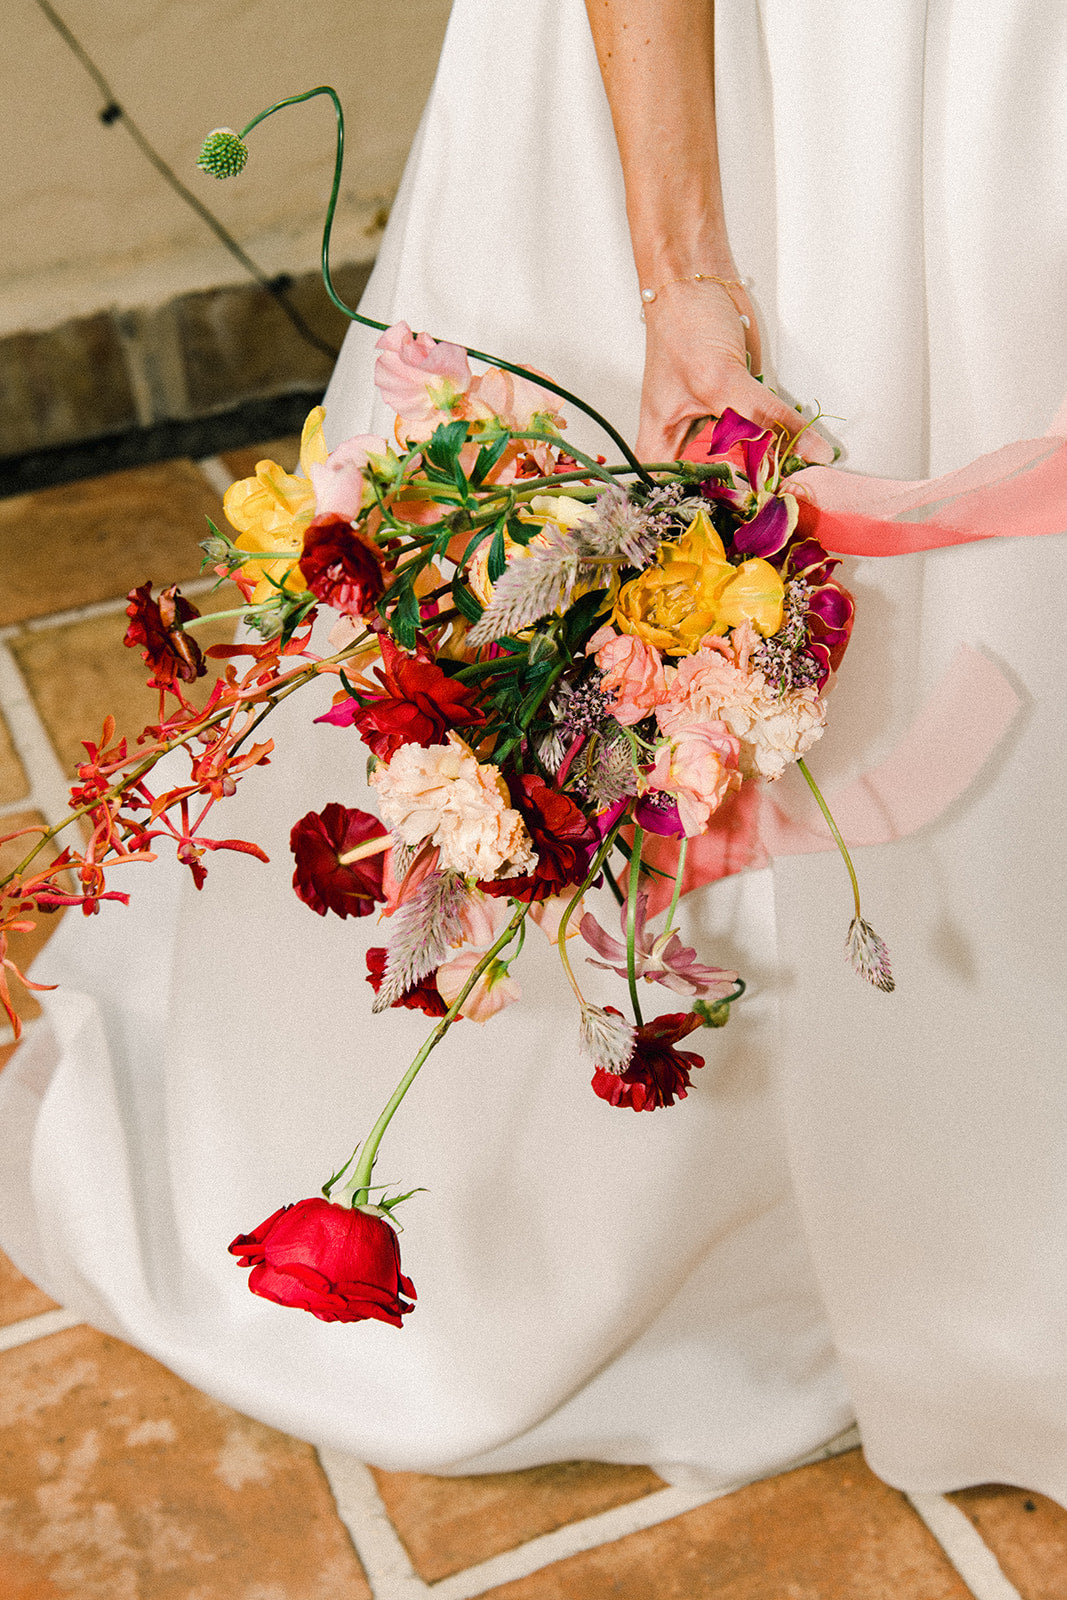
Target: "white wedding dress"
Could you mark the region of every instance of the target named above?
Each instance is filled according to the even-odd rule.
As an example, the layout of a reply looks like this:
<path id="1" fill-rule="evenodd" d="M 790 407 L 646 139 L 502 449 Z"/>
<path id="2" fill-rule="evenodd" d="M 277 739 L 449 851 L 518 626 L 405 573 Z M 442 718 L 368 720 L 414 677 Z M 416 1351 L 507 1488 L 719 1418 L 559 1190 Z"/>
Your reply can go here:
<path id="1" fill-rule="evenodd" d="M 547 942 L 532 934 L 522 961 L 525 1001 L 485 1028 L 455 1027 L 394 1119 L 378 1164 L 382 1178 L 427 1190 L 404 1205 L 402 1252 L 420 1299 L 404 1326 L 326 1324 L 252 1297 L 225 1246 L 285 1202 L 313 1193 L 367 1130 L 427 1028 L 419 1014 L 370 1015 L 362 952 L 383 937 L 375 921 L 319 920 L 291 895 L 286 838 L 293 819 L 332 800 L 367 806 L 362 749 L 347 731 L 311 724 L 329 697 L 296 696 L 276 714 L 277 762 L 247 779 L 224 828 L 264 844 L 273 865 L 217 854 L 201 896 L 164 864 L 129 874 L 134 904 L 63 924 L 37 974 L 63 984 L 0 1084 L 0 1243 L 57 1298 L 247 1413 L 387 1467 L 463 1473 L 579 1457 L 645 1463 L 721 1486 L 776 1471 L 858 1421 L 874 1468 L 911 1491 L 1003 1480 L 1067 1500 L 1067 1080 L 1064 1070 L 1064 731 L 1061 652 L 1065 541 L 1059 535 L 845 564 L 859 619 L 814 767 L 827 793 L 882 759 L 905 732 L 961 640 L 998 662 L 1020 695 L 1021 711 L 973 786 L 915 835 L 856 853 L 867 914 L 891 945 L 899 988 L 889 997 L 862 985 L 841 958 L 851 896 L 836 856 L 798 856 L 695 892 L 683 906 L 701 958 L 740 968 L 751 989 L 726 1029 L 690 1040 L 707 1058 L 687 1101 L 645 1117 L 596 1099 L 575 1049 L 576 1020 Z M 731 240 L 758 304 L 775 378 L 792 398 L 822 404 L 849 468 L 915 479 L 1046 428 L 1064 388 L 1065 11 L 1036 0 L 749 0 L 719 0 L 718 107 Z M 530 363 L 582 394 L 634 436 L 643 336 L 612 129 L 581 0 L 456 0 L 437 80 L 365 302 L 368 313 Z M 354 329 L 327 398 L 329 439 L 387 426 L 371 388 L 373 334 Z M 573 415 L 572 437 L 598 446 L 592 425 Z M 609 996 L 615 980 L 587 968 L 594 993 Z"/>

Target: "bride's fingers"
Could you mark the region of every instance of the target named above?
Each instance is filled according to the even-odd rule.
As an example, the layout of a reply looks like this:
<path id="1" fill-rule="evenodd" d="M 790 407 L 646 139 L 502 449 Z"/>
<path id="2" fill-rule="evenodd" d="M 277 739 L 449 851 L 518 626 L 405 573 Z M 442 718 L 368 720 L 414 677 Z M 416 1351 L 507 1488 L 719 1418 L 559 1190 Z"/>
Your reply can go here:
<path id="1" fill-rule="evenodd" d="M 792 438 L 799 433 L 795 447 L 796 453 L 811 464 L 830 465 L 834 459 L 834 448 L 810 425 L 806 426 L 800 413 L 783 401 L 771 391 L 747 375 L 740 375 L 731 383 L 729 397 L 724 397 L 724 403 L 759 426 L 780 429 Z"/>

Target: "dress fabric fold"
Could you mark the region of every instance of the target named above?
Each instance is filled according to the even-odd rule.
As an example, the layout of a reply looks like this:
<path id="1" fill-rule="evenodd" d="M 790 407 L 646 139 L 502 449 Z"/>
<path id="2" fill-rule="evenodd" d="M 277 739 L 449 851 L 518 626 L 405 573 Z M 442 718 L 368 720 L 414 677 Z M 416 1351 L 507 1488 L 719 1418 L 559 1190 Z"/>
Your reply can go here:
<path id="1" fill-rule="evenodd" d="M 403 1259 L 420 1299 L 404 1326 L 328 1324 L 252 1297 L 225 1247 L 283 1204 L 313 1194 L 365 1133 L 425 1034 L 425 1018 L 405 1011 L 372 1017 L 363 952 L 383 937 L 374 917 L 338 925 L 295 901 L 286 864 L 291 823 L 332 800 L 373 810 L 362 749 L 349 730 L 313 724 L 330 694 L 293 696 L 273 716 L 277 760 L 242 783 L 226 831 L 261 843 L 272 865 L 217 853 L 201 895 L 165 863 L 131 873 L 132 906 L 63 923 L 35 974 L 61 986 L 0 1081 L 0 1244 L 57 1299 L 244 1412 L 387 1468 L 476 1473 L 577 1458 L 640 1462 L 720 1488 L 778 1471 L 858 1421 L 872 1467 L 915 1492 L 1006 1481 L 1067 1501 L 1067 1091 L 1063 1071 L 1066 811 L 1060 596 L 1067 543 L 1059 533 L 845 563 L 859 618 L 811 765 L 828 796 L 878 765 L 906 734 L 962 645 L 991 659 L 1018 695 L 1019 712 L 970 786 L 909 837 L 857 851 L 866 913 L 892 948 L 898 990 L 888 997 L 861 984 L 841 958 L 851 894 L 836 855 L 789 855 L 686 895 L 681 932 L 705 960 L 740 969 L 750 988 L 726 1029 L 696 1036 L 706 1062 L 684 1103 L 638 1117 L 595 1098 L 576 1052 L 576 1019 L 549 944 L 532 933 L 520 966 L 524 1000 L 496 1022 L 455 1026 L 394 1120 L 378 1166 L 383 1179 L 426 1188 L 404 1207 Z M 759 311 L 780 392 L 822 407 L 846 469 L 916 480 L 1046 429 L 1063 391 L 1067 16 L 1034 0 L 904 0 L 882 12 L 857 0 L 765 0 L 717 7 L 717 101 L 730 239 Z M 435 84 L 362 309 L 546 371 L 635 435 L 644 338 L 611 122 L 581 0 L 456 0 Z M 374 334 L 353 328 L 326 398 L 328 442 L 390 428 L 372 387 Z M 569 438 L 610 451 L 590 422 L 571 412 Z M 588 967 L 591 998 L 617 1001 L 616 978 Z M 613 902 L 592 897 L 603 925 L 614 925 Z"/>

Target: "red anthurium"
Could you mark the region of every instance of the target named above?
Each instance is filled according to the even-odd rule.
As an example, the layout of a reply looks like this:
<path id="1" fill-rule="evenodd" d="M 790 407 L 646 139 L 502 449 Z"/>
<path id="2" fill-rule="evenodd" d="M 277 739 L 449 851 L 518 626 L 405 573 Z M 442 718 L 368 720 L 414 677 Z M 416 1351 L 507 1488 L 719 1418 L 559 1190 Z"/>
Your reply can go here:
<path id="1" fill-rule="evenodd" d="M 369 915 L 384 898 L 383 881 L 384 854 L 392 839 L 376 815 L 330 802 L 321 813 L 309 812 L 293 826 L 289 840 L 296 862 L 292 883 L 299 898 L 322 916 L 331 910 L 341 917 Z M 362 849 L 362 853 L 347 861 L 343 859 Z"/>
<path id="2" fill-rule="evenodd" d="M 278 1210 L 250 1234 L 238 1236 L 228 1248 L 251 1273 L 248 1282 L 253 1293 L 282 1305 L 307 1310 L 321 1320 L 347 1322 L 374 1319 L 402 1327 L 402 1317 L 414 1309 L 416 1294 L 413 1284 L 400 1270 L 400 1258 L 395 1229 L 382 1215 L 310 1197 Z"/>
<path id="3" fill-rule="evenodd" d="M 663 1015 L 637 1029 L 633 1056 L 625 1070 L 619 1075 L 598 1067 L 594 1073 L 592 1087 L 597 1095 L 615 1106 L 626 1106 L 638 1111 L 672 1105 L 676 1099 L 685 1098 L 690 1082 L 690 1071 L 703 1065 L 703 1058 L 693 1052 L 675 1050 L 674 1045 L 703 1022 L 693 1013 Z"/>

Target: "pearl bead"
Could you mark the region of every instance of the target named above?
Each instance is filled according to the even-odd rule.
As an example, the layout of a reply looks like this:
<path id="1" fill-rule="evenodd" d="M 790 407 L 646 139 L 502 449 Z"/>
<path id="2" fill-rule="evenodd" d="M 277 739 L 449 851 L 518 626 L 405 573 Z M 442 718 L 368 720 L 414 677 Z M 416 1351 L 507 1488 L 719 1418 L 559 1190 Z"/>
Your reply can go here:
<path id="1" fill-rule="evenodd" d="M 650 303 L 656 299 L 657 291 L 653 288 L 646 288 L 641 290 L 641 299 L 646 303 Z"/>

